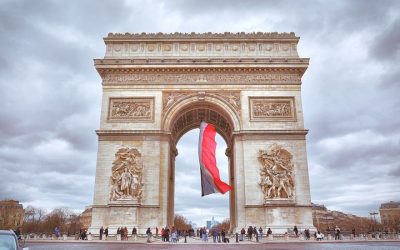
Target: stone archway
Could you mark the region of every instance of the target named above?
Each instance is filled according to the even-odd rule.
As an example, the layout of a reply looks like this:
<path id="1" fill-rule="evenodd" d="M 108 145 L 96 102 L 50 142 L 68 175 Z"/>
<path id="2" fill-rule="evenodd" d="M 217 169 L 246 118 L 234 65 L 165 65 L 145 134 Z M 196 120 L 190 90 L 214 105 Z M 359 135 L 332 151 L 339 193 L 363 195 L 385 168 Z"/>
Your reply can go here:
<path id="1" fill-rule="evenodd" d="M 98 153 L 92 215 L 91 234 L 98 234 L 100 226 L 108 226 L 110 234 L 114 234 L 118 227 L 125 226 L 131 229 L 134 225 L 143 234 L 148 226 L 153 228 L 171 225 L 173 214 L 174 168 L 176 153 L 176 142 L 186 131 L 197 126 L 202 118 L 214 125 L 227 142 L 229 163 L 230 181 L 234 188 L 230 193 L 230 216 L 233 229 L 257 225 L 270 228 L 275 232 L 284 232 L 296 225 L 300 229 L 313 228 L 306 148 L 306 135 L 308 131 L 304 127 L 301 94 L 301 79 L 308 66 L 309 58 L 300 58 L 297 52 L 298 37 L 291 33 L 275 33 L 271 33 L 169 34 L 110 34 L 104 38 L 107 50 L 103 59 L 95 59 L 95 67 L 101 77 L 103 93 L 100 126 L 96 132 L 98 136 Z"/>
<path id="2" fill-rule="evenodd" d="M 177 155 L 177 151 L 176 146 L 180 138 L 187 132 L 195 128 L 198 128 L 201 120 L 214 125 L 218 133 L 222 136 L 226 143 L 227 149 L 225 153 L 228 159 L 229 177 L 229 183 L 235 191 L 235 175 L 233 157 L 233 139 L 234 124 L 229 114 L 217 103 L 211 101 L 216 101 L 211 98 L 208 101 L 198 100 L 193 103 L 192 101 L 187 102 L 186 107 L 183 103 L 177 104 L 178 108 L 168 114 L 172 117 L 166 119 L 166 126 L 171 133 L 169 164 L 170 164 L 169 176 L 172 176 L 169 180 L 168 201 L 168 224 L 172 226 L 174 217 L 175 175 L 175 159 Z M 229 216 L 232 228 L 236 227 L 237 223 L 236 224 L 235 206 L 236 208 L 235 192 L 231 191 L 229 194 Z M 181 102 L 185 103 L 182 99 Z"/>

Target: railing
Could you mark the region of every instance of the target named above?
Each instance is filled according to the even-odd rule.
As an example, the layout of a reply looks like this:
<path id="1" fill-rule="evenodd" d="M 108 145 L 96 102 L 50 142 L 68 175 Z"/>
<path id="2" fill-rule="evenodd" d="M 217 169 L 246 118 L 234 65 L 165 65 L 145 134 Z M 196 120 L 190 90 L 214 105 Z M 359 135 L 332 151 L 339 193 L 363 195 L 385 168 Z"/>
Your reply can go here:
<path id="1" fill-rule="evenodd" d="M 339 236 L 339 240 L 345 240 L 349 241 L 353 240 L 357 241 L 380 240 L 400 240 L 400 233 L 388 233 L 376 232 L 378 233 L 362 234 L 357 234 L 355 238 L 351 233 L 341 233 Z M 58 237 L 55 236 L 55 234 L 43 233 L 25 234 L 21 236 L 26 240 L 80 240 L 79 234 L 72 235 L 68 236 L 69 235 L 64 234 Z M 298 235 L 285 233 L 286 234 L 275 234 L 269 235 L 263 234 L 261 238 L 258 233 L 258 240 L 263 242 L 272 241 L 306 241 L 304 233 L 299 233 Z M 104 234 L 102 240 L 111 240 L 120 241 L 122 240 L 119 234 L 109 234 L 107 238 Z M 332 234 L 325 234 L 322 240 L 335 240 L 335 235 L 331 233 Z M 159 233 L 156 237 L 153 233 L 150 237 L 152 242 L 157 241 L 161 241 L 161 236 Z M 99 235 L 87 234 L 87 240 L 99 240 Z M 231 242 L 236 242 L 236 234 L 229 234 L 225 236 Z M 145 234 L 137 234 L 137 239 L 147 239 L 148 236 Z M 315 241 L 316 239 L 313 233 L 310 233 L 310 241 Z M 128 241 L 133 241 L 134 237 L 130 234 L 128 234 Z M 186 236 L 189 238 L 201 240 L 199 237 L 193 236 Z M 243 240 L 248 241 L 249 239 L 246 233 Z M 212 240 L 212 235 L 208 235 L 208 241 Z M 254 234 L 252 237 L 252 241 L 256 241 L 256 238 Z M 184 234 L 178 237 L 184 240 Z M 240 234 L 238 234 L 238 238 L 240 239 Z M 170 240 L 171 240 L 171 235 L 169 236 Z"/>

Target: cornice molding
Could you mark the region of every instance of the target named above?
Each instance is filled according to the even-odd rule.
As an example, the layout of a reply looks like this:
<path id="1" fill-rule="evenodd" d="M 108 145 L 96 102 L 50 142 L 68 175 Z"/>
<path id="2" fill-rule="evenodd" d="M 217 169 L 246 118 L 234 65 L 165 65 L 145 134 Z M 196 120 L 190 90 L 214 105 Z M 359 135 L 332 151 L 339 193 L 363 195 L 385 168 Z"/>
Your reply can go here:
<path id="1" fill-rule="evenodd" d="M 177 32 L 173 33 L 132 33 L 126 32 L 128 33 L 109 33 L 107 37 L 104 37 L 104 41 L 106 42 L 125 40 L 138 40 L 142 41 L 151 40 L 212 40 L 236 40 L 259 39 L 267 40 L 274 39 L 290 39 L 298 41 L 299 37 L 296 36 L 294 32 L 287 33 L 269 32 L 259 32 L 247 33 L 243 32 L 235 33 L 228 32 L 220 33 L 197 33 L 193 32 L 189 33 L 181 33 Z"/>

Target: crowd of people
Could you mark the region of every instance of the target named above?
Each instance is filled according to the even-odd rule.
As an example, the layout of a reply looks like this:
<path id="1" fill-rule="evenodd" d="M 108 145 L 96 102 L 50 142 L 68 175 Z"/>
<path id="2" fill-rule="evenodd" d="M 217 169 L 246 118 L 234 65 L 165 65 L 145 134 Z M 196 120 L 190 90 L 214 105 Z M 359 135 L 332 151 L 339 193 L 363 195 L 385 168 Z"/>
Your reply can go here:
<path id="1" fill-rule="evenodd" d="M 167 226 L 160 229 L 160 236 L 158 227 L 155 228 L 155 238 L 159 238 L 164 242 L 178 243 L 184 236 L 186 243 L 186 237 L 198 236 L 203 242 L 208 242 L 210 237 L 212 237 L 212 242 L 217 243 L 230 243 L 227 230 L 221 229 L 217 226 L 210 229 L 203 227 L 196 230 L 196 235 L 194 229 L 184 230 L 179 230 L 174 227 L 169 227 Z M 237 233 L 238 241 L 261 241 L 265 235 L 268 239 L 272 235 L 273 231 L 269 227 L 265 234 L 262 227 L 250 226 L 247 229 L 243 228 Z M 130 236 L 127 227 L 119 227 L 116 232 L 117 238 L 124 241 L 129 239 L 131 235 L 133 241 L 137 241 L 138 235 L 138 229 L 133 226 Z M 310 240 L 312 235 L 309 229 L 305 229 L 301 233 L 295 224 L 291 234 L 294 237 L 301 237 L 306 240 Z M 340 227 L 336 226 L 332 231 L 328 228 L 326 233 L 336 240 L 342 239 Z M 99 233 L 99 239 L 102 240 L 107 238 L 109 234 L 109 229 L 101 227 Z M 320 241 L 325 239 L 325 235 L 320 231 L 318 230 L 312 233 L 316 241 Z M 87 229 L 81 229 L 79 235 L 79 239 L 88 240 Z M 147 228 L 146 233 L 148 243 L 154 240 L 154 236 L 150 228 Z M 56 235 L 60 235 L 59 228 L 55 228 L 54 233 Z M 355 238 L 355 231 L 353 228 L 352 233 L 353 238 Z M 289 236 L 289 234 L 285 232 L 284 236 Z"/>

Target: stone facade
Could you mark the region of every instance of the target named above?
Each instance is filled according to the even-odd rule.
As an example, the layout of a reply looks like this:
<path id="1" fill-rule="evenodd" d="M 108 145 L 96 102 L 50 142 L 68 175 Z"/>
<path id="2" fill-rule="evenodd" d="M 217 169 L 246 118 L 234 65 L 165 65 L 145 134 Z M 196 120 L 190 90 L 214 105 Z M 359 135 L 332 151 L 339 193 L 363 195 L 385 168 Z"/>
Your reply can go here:
<path id="1" fill-rule="evenodd" d="M 0 229 L 15 229 L 19 227 L 22 227 L 24 220 L 24 210 L 22 204 L 19 203 L 19 201 L 11 200 L 4 200 L 0 201 Z"/>
<path id="2" fill-rule="evenodd" d="M 80 214 L 79 221 L 80 223 L 83 228 L 89 228 L 91 224 L 92 218 L 92 207 L 90 206 L 86 206 L 84 211 Z"/>
<path id="3" fill-rule="evenodd" d="M 105 39 L 106 53 L 103 59 L 95 59 L 95 67 L 102 78 L 103 94 L 100 127 L 97 131 L 99 141 L 91 233 L 96 234 L 101 226 L 108 226 L 111 234 L 120 226 L 137 227 L 142 233 L 148 227 L 172 226 L 174 214 L 174 189 L 176 144 L 181 136 L 188 131 L 199 126 L 201 120 L 214 124 L 229 146 L 226 151 L 229 160 L 230 184 L 234 189 L 230 192 L 230 222 L 233 230 L 251 225 L 262 225 L 270 227 L 276 232 L 282 232 L 296 224 L 300 228 L 313 228 L 305 138 L 307 131 L 304 127 L 301 99 L 301 78 L 308 66 L 309 59 L 299 57 L 297 51 L 298 38 L 292 33 L 231 33 L 215 34 L 211 33 L 137 34 L 110 34 Z M 114 173 L 116 153 L 125 148 L 137 150 L 140 154 L 142 172 L 140 172 L 141 194 L 140 200 L 131 195 L 135 172 L 131 166 L 125 171 L 126 181 L 122 179 L 123 172 Z M 260 152 L 272 152 L 273 147 L 280 149 L 271 154 L 263 154 L 264 160 L 260 160 Z M 127 158 L 126 165 L 132 166 L 134 159 Z M 117 198 L 113 200 L 113 191 Z"/>
<path id="4" fill-rule="evenodd" d="M 400 202 L 397 202 L 391 201 L 386 203 L 382 203 L 379 210 L 380 214 L 381 222 L 385 230 L 392 232 L 400 232 Z"/>

